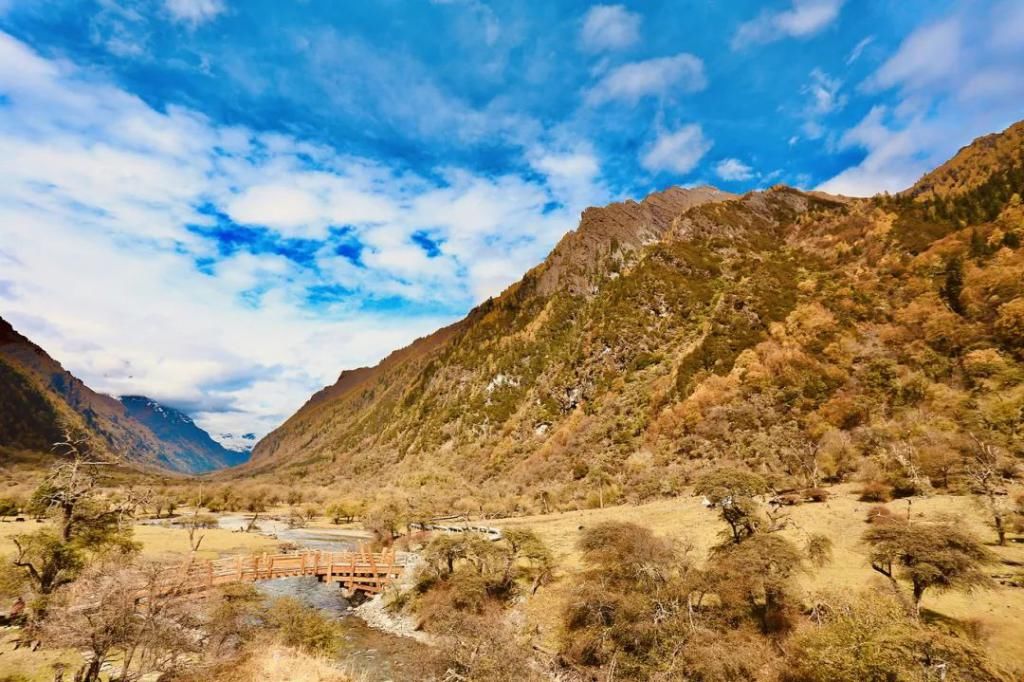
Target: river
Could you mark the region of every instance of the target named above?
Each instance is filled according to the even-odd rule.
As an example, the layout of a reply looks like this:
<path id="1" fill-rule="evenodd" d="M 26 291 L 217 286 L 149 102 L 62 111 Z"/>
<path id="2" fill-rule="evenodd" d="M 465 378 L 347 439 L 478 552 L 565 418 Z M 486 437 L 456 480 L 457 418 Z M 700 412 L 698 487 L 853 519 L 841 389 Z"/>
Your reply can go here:
<path id="1" fill-rule="evenodd" d="M 269 598 L 286 596 L 295 598 L 336 618 L 341 625 L 343 643 L 338 657 L 351 667 L 356 675 L 363 675 L 368 681 L 417 682 L 422 679 L 423 662 L 428 653 L 426 646 L 415 640 L 376 630 L 354 615 L 336 583 L 320 583 L 313 577 L 296 577 L 256 582 L 256 587 Z M 281 543 L 290 543 L 302 549 L 333 551 L 344 551 L 354 549 L 367 538 L 349 531 L 319 528 L 292 528 L 284 521 L 269 517 L 258 519 L 259 532 L 275 536 Z M 219 528 L 235 531 L 247 527 L 251 516 L 227 514 L 218 517 Z"/>

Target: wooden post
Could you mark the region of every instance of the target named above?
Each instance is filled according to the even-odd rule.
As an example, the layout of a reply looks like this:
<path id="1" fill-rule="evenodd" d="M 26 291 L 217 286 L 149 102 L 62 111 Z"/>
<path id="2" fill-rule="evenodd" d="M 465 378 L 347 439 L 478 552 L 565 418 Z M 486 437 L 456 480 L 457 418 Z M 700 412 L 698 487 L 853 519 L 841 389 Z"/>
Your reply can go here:
<path id="1" fill-rule="evenodd" d="M 266 561 L 267 555 L 264 551 L 260 560 L 260 563 L 265 565 L 267 563 Z M 257 569 L 257 578 L 259 578 L 259 572 Z"/>
<path id="2" fill-rule="evenodd" d="M 268 578 L 274 578 L 274 573 L 273 571 L 275 555 L 270 555 L 269 559 L 268 572 Z"/>
<path id="3" fill-rule="evenodd" d="M 241 582 L 243 578 L 243 567 L 242 556 L 238 555 L 236 558 L 236 565 L 237 581 Z"/>
<path id="4" fill-rule="evenodd" d="M 371 572 L 372 577 L 378 592 L 381 588 L 380 575 L 375 561 L 372 553 L 368 555 Z"/>
<path id="5" fill-rule="evenodd" d="M 207 560 L 206 565 L 206 582 L 207 586 L 213 586 L 213 565 L 211 560 Z"/>
<path id="6" fill-rule="evenodd" d="M 396 552 L 392 549 L 386 575 L 386 579 L 390 584 L 392 577 L 395 573 L 394 571 L 396 559 Z"/>
<path id="7" fill-rule="evenodd" d="M 300 575 L 305 575 L 306 571 L 306 553 L 302 551 L 301 555 L 300 564 Z"/>

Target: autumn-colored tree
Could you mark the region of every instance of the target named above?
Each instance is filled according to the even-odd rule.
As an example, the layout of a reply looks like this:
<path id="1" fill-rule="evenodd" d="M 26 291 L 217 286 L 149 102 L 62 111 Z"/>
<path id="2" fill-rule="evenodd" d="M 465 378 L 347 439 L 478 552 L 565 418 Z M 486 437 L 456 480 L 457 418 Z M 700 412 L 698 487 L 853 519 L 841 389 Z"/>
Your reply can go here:
<path id="1" fill-rule="evenodd" d="M 729 526 L 728 536 L 733 543 L 739 543 L 756 533 L 763 523 L 756 498 L 765 494 L 770 490 L 764 478 L 752 472 L 728 468 L 719 468 L 703 476 L 698 482 L 695 488 L 696 493 L 704 496 L 709 505 L 719 509 L 721 517 Z"/>
<path id="2" fill-rule="evenodd" d="M 965 682 L 1007 682 L 1010 678 L 990 661 L 981 647 L 970 641 L 930 627 L 911 617 L 895 597 L 876 593 L 818 595 L 811 619 L 787 644 L 787 654 L 780 677 L 782 682 L 887 682 L 891 680 L 904 680 L 908 682 L 929 682 L 933 680 L 961 680 Z"/>
<path id="3" fill-rule="evenodd" d="M 71 582 L 89 561 L 110 551 L 129 553 L 137 551 L 137 545 L 131 541 L 131 519 L 140 500 L 130 493 L 117 502 L 104 499 L 99 492 L 100 470 L 115 460 L 101 453 L 87 437 L 68 432 L 63 441 L 55 445 L 58 460 L 44 481 L 36 490 L 30 503 L 33 509 L 52 518 L 53 525 L 33 532 L 15 535 L 12 539 L 17 549 L 13 564 L 25 573 L 35 591 L 42 595 L 48 595 L 61 586 Z"/>
<path id="4" fill-rule="evenodd" d="M 706 573 L 709 577 L 711 588 L 732 618 L 737 621 L 748 614 L 752 616 L 764 633 L 784 632 L 791 627 L 792 613 L 795 607 L 793 595 L 793 579 L 804 570 L 805 555 L 792 543 L 778 534 L 761 533 L 752 536 L 740 543 L 724 544 L 714 550 Z"/>
<path id="5" fill-rule="evenodd" d="M 871 547 L 869 558 L 872 569 L 890 579 L 895 589 L 897 579 L 903 579 L 911 583 L 914 612 L 919 611 L 921 599 L 926 590 L 969 590 L 991 586 L 992 582 L 982 569 L 995 561 L 994 555 L 960 526 L 947 523 L 914 523 L 898 519 L 882 524 L 872 524 L 863 536 Z"/>
<path id="6" fill-rule="evenodd" d="M 687 610 L 686 586 L 677 578 L 690 568 L 669 542 L 653 535 L 649 529 L 630 523 L 605 522 L 584 530 L 579 542 L 586 568 L 580 577 L 564 612 L 563 621 L 566 632 L 562 654 L 579 665 L 594 668 L 615 665 L 615 676 L 643 678 L 651 665 L 660 641 L 671 632 L 678 632 Z"/>

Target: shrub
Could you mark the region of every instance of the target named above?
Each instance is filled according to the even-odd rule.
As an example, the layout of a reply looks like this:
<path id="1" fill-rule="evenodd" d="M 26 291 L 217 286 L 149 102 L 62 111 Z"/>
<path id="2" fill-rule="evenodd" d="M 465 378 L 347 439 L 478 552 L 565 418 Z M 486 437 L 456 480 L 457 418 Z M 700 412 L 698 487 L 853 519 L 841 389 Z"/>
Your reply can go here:
<path id="1" fill-rule="evenodd" d="M 498 610 L 491 610 L 481 614 L 471 614 L 458 611 L 440 615 L 434 629 L 443 635 L 432 652 L 433 665 L 443 676 L 433 677 L 420 670 L 423 679 L 478 680 L 513 680 L 531 682 L 547 679 L 531 666 L 530 649 L 526 644 L 517 640 L 517 633 Z"/>
<path id="2" fill-rule="evenodd" d="M 649 529 L 628 523 L 604 522 L 584 531 L 579 543 L 586 569 L 579 578 L 563 613 L 565 632 L 561 651 L 566 658 L 582 666 L 597 667 L 615 660 L 617 677 L 645 679 L 648 668 L 659 658 L 656 646 L 669 641 L 683 631 L 681 619 L 685 610 L 679 606 L 687 601 L 675 576 L 677 571 L 685 572 L 686 568 L 668 542 L 653 535 Z"/>
<path id="3" fill-rule="evenodd" d="M 811 563 L 818 567 L 822 567 L 832 562 L 833 543 L 831 539 L 825 535 L 821 534 L 812 534 L 808 539 L 805 548 L 805 552 Z"/>
<path id="4" fill-rule="evenodd" d="M 336 649 L 340 641 L 340 633 L 336 623 L 328 619 L 317 610 L 304 605 L 296 599 L 289 597 L 282 597 L 273 601 L 266 613 L 265 621 L 268 626 L 276 631 L 285 645 L 297 648 L 311 654 L 326 654 Z"/>
<path id="5" fill-rule="evenodd" d="M 923 486 L 923 482 L 916 481 L 910 477 L 902 474 L 894 474 L 887 477 L 887 483 L 891 489 L 891 498 L 904 498 L 922 494 L 926 491 Z M 886 500 L 871 500 L 874 501 L 888 501 Z"/>
<path id="6" fill-rule="evenodd" d="M 7 516 L 14 516 L 18 514 L 21 505 L 18 500 L 11 498 L 0 498 L 0 517 Z"/>
<path id="7" fill-rule="evenodd" d="M 807 498 L 814 502 L 824 502 L 828 500 L 829 496 L 829 492 L 823 488 L 818 487 L 812 488 L 805 491 Z"/>
<path id="8" fill-rule="evenodd" d="M 858 500 L 866 502 L 889 502 L 893 497 L 893 487 L 885 483 L 877 480 L 868 482 L 861 488 Z"/>
<path id="9" fill-rule="evenodd" d="M 892 510 L 883 505 L 876 505 L 869 508 L 869 509 L 865 519 L 866 523 L 873 524 L 884 523 L 895 520 Z"/>
<path id="10" fill-rule="evenodd" d="M 995 324 L 995 330 L 1008 347 L 1020 351 L 1024 350 L 1024 297 L 1020 297 L 1000 306 Z"/>
<path id="11" fill-rule="evenodd" d="M 998 682 L 1009 678 L 995 668 L 981 648 L 965 640 L 931 629 L 907 616 L 901 604 L 890 595 L 871 593 L 848 598 L 842 595 L 827 595 L 815 609 L 817 625 L 806 627 L 795 636 L 787 647 L 788 654 L 780 675 L 781 682 L 850 682 L 900 680 L 917 681 L 948 679 L 972 682 Z"/>
<path id="12" fill-rule="evenodd" d="M 713 549 L 707 572 L 713 587 L 730 621 L 737 623 L 745 619 L 752 619 L 764 633 L 782 633 L 791 629 L 796 611 L 796 599 L 793 595 L 793 579 L 804 570 L 804 555 L 797 547 L 777 533 L 758 533 L 737 544 L 725 544 Z"/>

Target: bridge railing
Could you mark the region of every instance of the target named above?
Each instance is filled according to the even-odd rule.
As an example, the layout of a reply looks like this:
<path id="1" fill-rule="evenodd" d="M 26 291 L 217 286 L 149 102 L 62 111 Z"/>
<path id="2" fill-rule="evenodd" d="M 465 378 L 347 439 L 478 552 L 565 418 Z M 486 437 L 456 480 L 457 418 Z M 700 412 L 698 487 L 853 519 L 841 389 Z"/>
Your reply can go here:
<path id="1" fill-rule="evenodd" d="M 250 582 L 287 577 L 314 576 L 326 581 L 336 581 L 352 589 L 379 592 L 401 574 L 408 562 L 407 557 L 392 550 L 370 552 L 361 550 L 340 552 L 307 551 L 273 554 L 265 553 L 202 561 L 191 558 L 176 569 L 169 569 L 165 579 L 169 589 L 190 591 L 238 582 Z"/>

